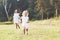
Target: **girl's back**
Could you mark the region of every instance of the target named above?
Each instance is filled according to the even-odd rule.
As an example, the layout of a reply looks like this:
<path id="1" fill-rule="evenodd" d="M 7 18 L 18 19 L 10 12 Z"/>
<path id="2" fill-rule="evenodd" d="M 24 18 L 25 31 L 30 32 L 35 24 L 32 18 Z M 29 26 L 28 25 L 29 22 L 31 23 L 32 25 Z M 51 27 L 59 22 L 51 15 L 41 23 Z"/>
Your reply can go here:
<path id="1" fill-rule="evenodd" d="M 14 17 L 14 19 L 18 19 L 19 18 L 19 14 L 18 13 L 14 13 L 13 19 Z"/>

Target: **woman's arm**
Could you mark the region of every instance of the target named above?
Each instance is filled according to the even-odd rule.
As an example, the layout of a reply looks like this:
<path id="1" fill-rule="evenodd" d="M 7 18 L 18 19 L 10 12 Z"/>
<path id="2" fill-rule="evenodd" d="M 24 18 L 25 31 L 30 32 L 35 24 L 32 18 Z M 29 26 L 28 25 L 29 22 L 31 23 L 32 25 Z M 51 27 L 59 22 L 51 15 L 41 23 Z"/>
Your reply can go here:
<path id="1" fill-rule="evenodd" d="M 29 16 L 28 18 L 28 22 L 26 23 L 29 23 Z"/>

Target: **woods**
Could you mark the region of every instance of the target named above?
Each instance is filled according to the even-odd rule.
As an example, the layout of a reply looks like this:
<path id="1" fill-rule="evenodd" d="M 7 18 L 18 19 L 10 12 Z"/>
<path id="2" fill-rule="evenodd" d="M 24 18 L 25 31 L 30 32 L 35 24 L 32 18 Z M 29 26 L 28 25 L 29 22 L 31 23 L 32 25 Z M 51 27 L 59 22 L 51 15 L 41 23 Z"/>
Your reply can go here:
<path id="1" fill-rule="evenodd" d="M 60 14 L 60 0 L 0 0 L 0 21 L 6 21 L 10 20 L 11 22 L 13 15 L 15 9 L 19 9 L 22 14 L 22 11 L 27 9 L 29 12 L 30 21 L 31 20 L 39 20 L 48 19 L 54 17 L 58 17 Z"/>

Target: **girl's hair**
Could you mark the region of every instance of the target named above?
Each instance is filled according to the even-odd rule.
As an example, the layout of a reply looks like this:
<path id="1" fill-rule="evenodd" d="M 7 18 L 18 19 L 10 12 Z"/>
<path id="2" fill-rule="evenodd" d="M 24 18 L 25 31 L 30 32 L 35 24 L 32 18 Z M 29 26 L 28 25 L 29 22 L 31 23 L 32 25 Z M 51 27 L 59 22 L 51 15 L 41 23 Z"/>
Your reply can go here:
<path id="1" fill-rule="evenodd" d="M 16 10 L 13 12 L 17 12 L 17 8 Z"/>
<path id="2" fill-rule="evenodd" d="M 17 9 L 17 13 L 20 13 L 20 9 Z"/>
<path id="3" fill-rule="evenodd" d="M 25 15 L 26 12 L 28 17 L 29 14 L 27 10 L 24 10 L 22 14 L 22 16 L 26 16 Z"/>
<path id="4" fill-rule="evenodd" d="M 14 13 L 15 12 L 20 13 L 20 10 L 19 9 L 15 9 Z"/>

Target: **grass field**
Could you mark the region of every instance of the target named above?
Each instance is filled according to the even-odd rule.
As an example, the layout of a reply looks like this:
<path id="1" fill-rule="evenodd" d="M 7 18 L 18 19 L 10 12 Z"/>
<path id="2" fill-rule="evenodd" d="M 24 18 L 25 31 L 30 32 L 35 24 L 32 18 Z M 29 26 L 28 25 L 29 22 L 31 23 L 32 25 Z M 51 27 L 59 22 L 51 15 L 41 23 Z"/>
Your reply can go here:
<path id="1" fill-rule="evenodd" d="M 45 20 L 41 21 L 37 20 L 39 21 L 31 21 L 29 24 L 29 34 L 28 35 L 24 35 L 22 30 L 21 23 L 20 24 L 21 29 L 20 27 L 20 29 L 15 29 L 15 25 L 14 24 L 6 25 L 8 24 L 2 25 L 0 25 L 0 40 L 60 40 L 60 20 L 59 19 L 55 20 L 57 19 L 53 19 L 51 20 L 50 18 L 49 20 Z M 0 24 L 1 24 L 1 23 L 0 22 Z"/>

